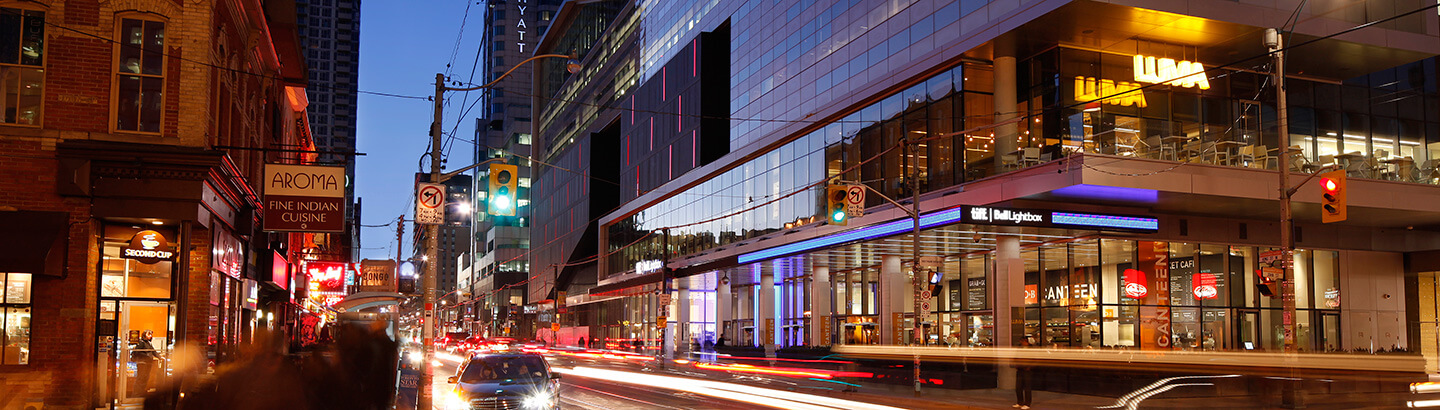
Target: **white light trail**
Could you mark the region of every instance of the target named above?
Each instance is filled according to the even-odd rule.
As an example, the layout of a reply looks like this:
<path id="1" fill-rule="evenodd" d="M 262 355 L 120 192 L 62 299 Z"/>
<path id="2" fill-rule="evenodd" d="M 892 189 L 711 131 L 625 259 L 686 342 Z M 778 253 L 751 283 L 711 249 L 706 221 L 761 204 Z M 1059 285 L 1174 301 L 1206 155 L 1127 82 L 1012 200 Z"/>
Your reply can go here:
<path id="1" fill-rule="evenodd" d="M 574 376 L 601 379 L 612 382 L 632 384 L 676 390 L 740 402 L 785 409 L 826 410 L 837 409 L 900 410 L 894 407 L 816 395 L 723 382 L 586 367 L 577 367 L 572 369 L 556 368 L 552 371 Z"/>

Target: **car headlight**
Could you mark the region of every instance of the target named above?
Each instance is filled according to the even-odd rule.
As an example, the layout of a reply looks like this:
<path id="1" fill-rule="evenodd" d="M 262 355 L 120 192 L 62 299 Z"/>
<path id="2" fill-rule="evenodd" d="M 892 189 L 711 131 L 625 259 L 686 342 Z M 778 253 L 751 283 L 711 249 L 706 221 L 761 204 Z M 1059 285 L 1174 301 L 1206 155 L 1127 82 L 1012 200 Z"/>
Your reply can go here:
<path id="1" fill-rule="evenodd" d="M 539 393 L 527 396 L 522 403 L 524 409 L 550 409 L 554 407 L 554 396 L 548 393 Z"/>
<path id="2" fill-rule="evenodd" d="M 446 395 L 444 408 L 448 410 L 468 410 L 470 406 L 468 401 L 460 391 L 453 391 Z"/>

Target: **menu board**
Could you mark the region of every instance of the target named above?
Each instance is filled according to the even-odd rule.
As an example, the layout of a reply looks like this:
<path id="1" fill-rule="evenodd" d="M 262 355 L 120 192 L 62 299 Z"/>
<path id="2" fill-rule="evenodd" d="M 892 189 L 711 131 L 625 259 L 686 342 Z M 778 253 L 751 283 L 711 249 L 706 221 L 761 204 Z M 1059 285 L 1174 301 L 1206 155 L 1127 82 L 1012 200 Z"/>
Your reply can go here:
<path id="1" fill-rule="evenodd" d="M 976 278 L 968 278 L 966 285 L 966 306 L 968 310 L 978 310 L 985 309 L 987 305 L 987 294 L 986 279 L 981 276 Z"/>

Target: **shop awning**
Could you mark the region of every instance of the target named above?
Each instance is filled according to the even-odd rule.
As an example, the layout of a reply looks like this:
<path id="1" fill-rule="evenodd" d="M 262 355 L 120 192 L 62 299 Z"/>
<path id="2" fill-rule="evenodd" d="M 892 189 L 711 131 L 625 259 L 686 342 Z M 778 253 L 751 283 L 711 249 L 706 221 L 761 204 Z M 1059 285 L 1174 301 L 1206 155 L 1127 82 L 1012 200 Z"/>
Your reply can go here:
<path id="1" fill-rule="evenodd" d="M 0 272 L 13 273 L 27 273 L 61 277 L 65 276 L 65 244 L 69 229 L 69 214 L 64 212 L 27 211 L 0 212 Z"/>

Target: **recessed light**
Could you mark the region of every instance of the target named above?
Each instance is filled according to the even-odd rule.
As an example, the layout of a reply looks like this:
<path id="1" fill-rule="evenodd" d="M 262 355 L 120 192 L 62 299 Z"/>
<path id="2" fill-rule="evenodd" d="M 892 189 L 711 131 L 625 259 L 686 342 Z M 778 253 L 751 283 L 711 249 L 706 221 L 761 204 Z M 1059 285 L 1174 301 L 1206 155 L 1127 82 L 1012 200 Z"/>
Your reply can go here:
<path id="1" fill-rule="evenodd" d="M 152 224 L 157 225 L 163 225 L 164 223 L 165 222 L 158 220 L 154 220 L 156 221 L 152 221 Z"/>

